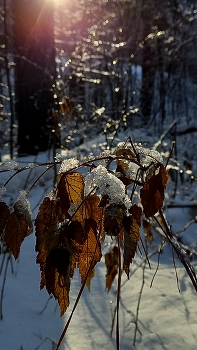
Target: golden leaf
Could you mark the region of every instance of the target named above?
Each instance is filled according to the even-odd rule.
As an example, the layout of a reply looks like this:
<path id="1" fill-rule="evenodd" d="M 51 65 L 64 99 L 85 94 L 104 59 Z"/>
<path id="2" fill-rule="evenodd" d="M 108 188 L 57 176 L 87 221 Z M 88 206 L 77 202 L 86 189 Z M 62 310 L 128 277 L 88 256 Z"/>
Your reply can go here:
<path id="1" fill-rule="evenodd" d="M 84 181 L 83 176 L 81 173 L 75 172 L 71 172 L 73 173 L 65 173 L 60 176 L 59 181 L 57 187 L 57 192 L 58 196 L 60 199 L 61 208 L 62 212 L 67 218 L 71 218 L 72 214 L 69 213 L 69 211 L 70 207 L 74 205 L 76 209 L 76 213 L 73 218 L 73 220 L 76 220 L 81 221 L 83 217 L 83 209 L 81 204 L 83 200 L 84 194 Z"/>
<path id="2" fill-rule="evenodd" d="M 102 217 L 103 211 L 101 207 L 99 207 L 100 202 L 100 198 L 95 194 L 88 196 L 85 201 L 85 219 L 92 219 L 98 224 L 102 219 Z"/>
<path id="3" fill-rule="evenodd" d="M 84 283 L 85 279 L 90 275 L 92 270 L 96 264 L 96 263 L 100 261 L 102 255 L 101 250 L 100 242 L 98 242 L 98 241 L 95 230 L 95 224 L 94 220 L 88 219 L 85 223 L 85 229 L 87 233 L 87 238 L 83 246 L 83 250 L 80 254 L 78 266 L 80 272 L 82 283 Z M 87 276 L 88 271 L 89 271 L 89 275 Z"/>

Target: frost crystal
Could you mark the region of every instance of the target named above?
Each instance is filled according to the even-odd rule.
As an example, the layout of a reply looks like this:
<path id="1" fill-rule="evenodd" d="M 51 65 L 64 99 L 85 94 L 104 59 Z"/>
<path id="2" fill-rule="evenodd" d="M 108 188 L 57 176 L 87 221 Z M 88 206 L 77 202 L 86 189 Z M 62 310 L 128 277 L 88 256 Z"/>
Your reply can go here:
<path id="1" fill-rule="evenodd" d="M 26 198 L 27 194 L 26 191 L 23 190 L 19 192 L 19 195 L 15 204 L 15 211 L 17 208 L 18 213 L 20 213 L 24 218 L 28 226 L 28 231 L 27 233 L 28 235 L 32 233 L 33 231 L 33 226 L 31 218 L 32 211 L 31 210 L 30 203 Z"/>
<path id="2" fill-rule="evenodd" d="M 142 146 L 135 146 L 136 152 L 144 156 L 145 156 L 143 163 L 144 163 L 143 165 L 147 166 L 152 162 L 156 162 L 163 163 L 163 159 L 161 155 L 158 151 L 153 150 L 141 147 Z"/>
<path id="3" fill-rule="evenodd" d="M 0 200 L 1 202 L 2 196 L 5 194 L 6 190 L 6 186 L 5 188 L 4 186 L 0 188 Z"/>
<path id="4" fill-rule="evenodd" d="M 62 173 L 66 172 L 70 170 L 79 166 L 79 161 L 75 158 L 71 158 L 69 159 L 63 160 L 59 170 L 59 174 Z"/>
<path id="5" fill-rule="evenodd" d="M 28 163 L 27 166 L 27 168 L 33 168 L 37 165 L 34 163 Z"/>
<path id="6" fill-rule="evenodd" d="M 93 195 L 94 189 L 95 188 L 96 190 L 96 187 L 93 181 L 94 175 L 93 177 L 93 173 L 88 173 L 85 177 L 84 195 L 85 197 L 89 195 L 91 192 Z"/>
<path id="7" fill-rule="evenodd" d="M 129 209 L 131 205 L 131 202 L 129 198 L 125 193 L 125 187 L 121 180 L 120 180 L 113 174 L 108 172 L 106 168 L 104 166 L 100 165 L 97 168 L 92 171 L 94 174 L 94 183 L 98 188 L 100 194 L 103 195 L 107 195 L 109 198 L 109 203 L 112 204 L 124 204 L 127 209 Z"/>
<path id="8" fill-rule="evenodd" d="M 6 161 L 0 168 L 0 171 L 12 171 L 17 169 L 19 165 L 20 164 L 15 161 L 11 160 L 8 160 L 10 161 Z"/>
<path id="9" fill-rule="evenodd" d="M 101 157 L 105 158 L 104 157 L 108 158 L 111 157 L 109 158 L 113 157 L 113 156 L 109 150 L 105 150 L 97 156 L 99 157 L 97 158 L 103 158 Z M 98 164 L 103 166 L 106 167 L 109 161 L 108 159 L 102 159 L 98 161 Z"/>
<path id="10" fill-rule="evenodd" d="M 161 155 L 158 151 L 145 148 L 139 145 L 134 145 L 134 150 L 130 143 L 120 142 L 115 149 L 115 153 L 116 152 L 120 149 L 130 149 L 133 153 L 135 148 L 136 153 L 143 156 L 144 157 L 141 161 L 141 164 L 145 166 L 147 166 L 151 164 L 152 162 L 157 163 L 157 162 L 162 163 L 163 163 L 163 159 Z"/>
<path id="11" fill-rule="evenodd" d="M 17 207 L 21 212 L 22 213 L 26 211 L 31 215 L 32 214 L 31 210 L 30 203 L 26 198 L 27 194 L 26 191 L 22 190 L 19 193 L 17 200 Z"/>

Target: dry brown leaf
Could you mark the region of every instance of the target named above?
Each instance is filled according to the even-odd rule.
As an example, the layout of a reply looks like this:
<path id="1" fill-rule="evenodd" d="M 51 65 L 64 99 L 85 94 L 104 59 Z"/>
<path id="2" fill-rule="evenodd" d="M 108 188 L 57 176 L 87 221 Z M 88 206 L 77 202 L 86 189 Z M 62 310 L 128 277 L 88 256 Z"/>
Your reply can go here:
<path id="1" fill-rule="evenodd" d="M 164 199 L 164 190 L 168 181 L 168 177 L 167 172 L 164 166 L 162 165 L 161 164 L 160 169 L 158 174 L 153 176 L 146 182 L 144 184 L 140 191 L 141 202 L 143 206 L 145 216 L 150 217 L 157 213 L 158 210 L 162 208 Z"/>
<path id="2" fill-rule="evenodd" d="M 100 202 L 100 198 L 95 194 L 88 196 L 85 200 L 85 211 L 84 209 L 85 215 L 85 219 L 93 219 L 98 225 L 102 219 L 102 217 L 103 211 L 101 207 L 99 207 Z"/>
<path id="3" fill-rule="evenodd" d="M 7 223 L 5 231 L 4 240 L 5 243 L 12 253 L 15 259 L 17 259 L 20 252 L 20 248 L 23 241 L 26 236 L 27 236 L 28 232 L 28 228 L 27 224 L 24 219 L 23 216 L 16 216 L 15 212 L 12 212 L 9 217 Z"/>
<path id="4" fill-rule="evenodd" d="M 28 206 L 23 204 L 21 200 L 19 198 L 14 205 L 14 211 L 17 217 L 21 217 L 22 216 L 28 227 L 28 230 L 27 235 L 30 235 L 33 231 L 33 225 L 31 217 L 30 212 L 28 209 Z M 26 202 L 27 204 L 27 199 Z"/>
<path id="5" fill-rule="evenodd" d="M 104 216 L 104 229 L 107 235 L 113 236 L 117 236 L 120 232 L 121 231 L 123 226 L 124 210 L 122 206 L 114 204 L 111 205 L 110 205 L 105 209 Z"/>
<path id="6" fill-rule="evenodd" d="M 73 213 L 69 212 L 70 207 L 74 206 L 73 214 L 74 214 L 76 210 L 76 213 L 73 218 L 73 220 L 76 220 L 81 221 L 83 216 L 83 208 L 81 204 L 83 200 L 84 194 L 84 181 L 83 176 L 81 173 L 75 172 L 71 172 L 73 173 L 67 173 L 60 175 L 59 180 L 57 187 L 57 194 L 60 199 L 60 203 L 62 212 L 67 218 L 71 218 Z"/>
<path id="7" fill-rule="evenodd" d="M 35 221 L 36 231 L 35 236 L 36 234 L 36 251 L 40 253 L 41 252 L 43 251 L 47 253 L 47 255 L 50 250 L 51 240 L 54 239 L 57 233 L 58 225 L 59 203 L 59 201 L 55 199 L 50 199 L 49 197 L 45 197 L 45 198 L 42 204 L 41 204 Z"/>
<path id="8" fill-rule="evenodd" d="M 112 284 L 118 272 L 118 267 L 119 263 L 118 261 L 119 251 L 118 247 L 114 246 L 112 250 L 112 251 L 109 252 L 105 254 L 105 262 L 107 270 L 106 277 L 106 288 L 108 292 L 110 291 Z"/>
<path id="9" fill-rule="evenodd" d="M 80 254 L 78 266 L 80 273 L 82 282 L 83 284 L 87 276 L 88 270 L 89 272 L 89 276 L 96 263 L 99 262 L 102 256 L 100 243 L 97 238 L 95 230 L 96 225 L 95 224 L 94 220 L 88 219 L 85 223 L 85 229 L 87 233 L 87 238 L 83 246 L 83 250 Z"/>
<path id="10" fill-rule="evenodd" d="M 122 148 L 124 149 L 120 149 L 116 151 L 116 156 L 118 157 L 122 157 L 120 156 L 131 159 L 135 158 L 135 155 L 130 149 L 126 148 Z"/>
<path id="11" fill-rule="evenodd" d="M 38 254 L 36 260 L 37 263 L 40 264 L 41 275 L 41 279 L 40 288 L 42 289 L 45 285 L 45 274 L 44 272 L 46 261 L 47 256 L 52 248 L 56 248 L 58 245 L 58 225 L 59 205 L 59 201 L 55 199 L 50 199 L 49 197 L 45 197 L 44 201 L 40 206 L 35 222 L 36 230 L 36 245 L 35 249 Z"/>
<path id="12" fill-rule="evenodd" d="M 0 201 L 0 238 L 3 232 L 7 221 L 10 214 L 10 212 L 9 208 L 5 202 Z"/>
<path id="13" fill-rule="evenodd" d="M 129 211 L 133 216 L 136 220 L 138 225 L 141 226 L 141 223 L 142 211 L 141 207 L 140 207 L 135 204 L 133 205 L 132 205 L 130 209 L 129 210 Z"/>
<path id="14" fill-rule="evenodd" d="M 123 263 L 123 268 L 125 271 L 129 279 L 129 267 L 136 253 L 137 249 L 138 242 L 140 239 L 140 231 L 139 226 L 136 220 L 133 216 L 129 216 L 124 218 L 124 244 Z"/>
<path id="15" fill-rule="evenodd" d="M 74 269 L 76 268 L 79 261 L 80 254 L 83 250 L 83 246 L 87 238 L 87 234 L 84 230 L 84 228 L 79 221 L 73 221 L 67 226 L 65 226 L 65 233 L 71 252 L 71 262 L 70 277 L 73 277 L 74 273 Z"/>
<path id="16" fill-rule="evenodd" d="M 69 305 L 69 301 L 70 279 L 70 254 L 67 250 L 57 249 L 52 249 L 46 259 L 45 274 L 46 284 L 46 288 L 49 294 L 53 294 L 54 298 L 58 300 L 58 303 L 60 307 L 61 313 L 61 317 L 65 312 Z"/>

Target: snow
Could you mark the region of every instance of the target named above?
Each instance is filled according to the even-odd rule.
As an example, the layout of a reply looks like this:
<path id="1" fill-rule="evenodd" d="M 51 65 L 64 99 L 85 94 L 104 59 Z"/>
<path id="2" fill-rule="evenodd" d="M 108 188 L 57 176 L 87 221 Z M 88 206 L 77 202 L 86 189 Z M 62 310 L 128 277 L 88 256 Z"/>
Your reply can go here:
<path id="1" fill-rule="evenodd" d="M 176 270 L 174 266 L 171 248 L 167 242 L 160 256 L 159 268 L 154 278 L 158 263 L 158 253 L 150 257 L 151 270 L 143 257 L 138 253 L 131 267 L 131 277 L 128 281 L 126 274 L 122 273 L 120 308 L 120 350 L 127 350 L 197 350 L 197 296 L 185 270 L 175 256 Z M 54 349 L 70 314 L 80 288 L 80 277 L 77 271 L 71 282 L 70 305 L 65 315 L 61 317 L 56 301 L 50 298 L 45 290 L 39 290 L 40 276 L 39 267 L 35 262 L 35 235 L 30 235 L 25 240 L 21 248 L 21 252 L 18 261 L 8 260 L 8 267 L 6 273 L 6 262 L 10 255 L 6 254 L 4 263 L 2 253 L 0 256 L 0 290 L 5 282 L 3 297 L 2 310 L 3 318 L 0 322 L 0 349 L 5 350 L 45 350 Z M 116 280 L 108 294 L 105 289 L 105 278 L 106 270 L 103 257 L 101 261 L 96 267 L 95 277 L 91 281 L 90 292 L 85 288 L 61 346 L 60 350 L 95 350 L 100 349 L 111 350 L 116 348 L 116 326 L 112 327 L 114 311 L 116 306 Z M 46 168 L 30 167 L 14 177 L 9 183 L 2 199 L 10 205 L 16 202 L 19 190 L 26 190 Z M 28 199 L 31 203 L 33 220 L 35 219 L 38 207 L 53 185 L 53 170 L 49 169 L 30 192 Z M 173 233 L 179 232 L 197 213 L 195 208 L 169 208 L 165 210 L 166 217 L 172 228 Z M 197 224 L 195 221 L 187 230 L 177 235 L 185 244 L 194 249 L 197 247 Z M 92 171 L 87 186 L 89 186 L 93 175 L 98 186 L 103 180 L 101 173 L 107 177 L 104 165 L 99 165 L 97 170 Z M 148 254 L 156 251 L 163 238 L 154 232 L 154 238 L 152 247 L 148 246 Z M 110 193 L 111 199 L 115 201 L 114 190 L 117 196 L 121 196 L 121 182 L 117 179 L 116 188 Z M 0 185 L 3 189 L 3 184 L 13 173 L 0 173 Z M 34 163 L 35 159 L 28 157 L 22 159 L 23 163 L 18 160 L 19 166 Z M 41 163 L 50 160 L 47 154 L 41 154 L 35 161 Z M 135 332 L 137 311 L 138 313 L 138 328 L 135 347 L 133 343 Z M 189 202 L 188 198 L 179 196 L 176 200 L 184 204 Z M 72 150 L 65 155 L 69 158 L 76 157 L 76 151 Z M 103 251 L 108 251 L 111 243 L 111 237 Z M 89 143 L 83 145 L 83 149 L 92 150 Z M 138 311 L 138 301 L 142 289 L 140 305 Z M 178 281 L 181 292 L 177 286 L 176 272 L 178 276 Z M 192 194 L 196 193 L 196 187 L 194 183 Z M 120 200 L 125 201 L 125 192 Z M 144 286 L 142 286 L 142 278 L 144 272 Z M 196 267 L 196 259 L 191 262 Z M 140 138 L 138 133 L 136 139 Z"/>
<path id="2" fill-rule="evenodd" d="M 63 173 L 75 168 L 77 168 L 79 166 L 79 162 L 76 158 L 73 158 L 69 159 L 63 160 L 59 170 L 59 173 Z"/>
<path id="3" fill-rule="evenodd" d="M 101 165 L 98 165 L 97 168 L 92 171 L 94 175 L 94 179 L 93 180 L 95 184 L 98 188 L 99 194 L 103 195 L 107 195 L 109 198 L 109 203 L 112 204 L 124 204 L 128 210 L 131 206 L 131 202 L 129 198 L 125 193 L 125 187 L 122 182 L 122 181 L 115 177 L 115 175 L 109 173 L 105 167 Z"/>

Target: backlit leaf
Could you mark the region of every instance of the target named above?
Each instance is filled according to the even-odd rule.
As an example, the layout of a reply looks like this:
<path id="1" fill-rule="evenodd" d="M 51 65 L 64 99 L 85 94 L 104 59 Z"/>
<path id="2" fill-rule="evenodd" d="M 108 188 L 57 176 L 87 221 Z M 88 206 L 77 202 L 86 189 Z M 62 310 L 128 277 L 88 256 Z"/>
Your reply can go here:
<path id="1" fill-rule="evenodd" d="M 87 276 L 88 271 L 89 269 L 89 276 L 96 263 L 100 261 L 102 255 L 101 250 L 100 242 L 98 242 L 98 241 L 95 230 L 95 225 L 93 220 L 89 219 L 87 219 L 85 224 L 85 228 L 87 233 L 87 238 L 83 246 L 83 249 L 80 255 L 79 260 L 78 267 L 80 272 L 82 283 L 84 282 Z"/>
<path id="2" fill-rule="evenodd" d="M 46 288 L 49 294 L 53 294 L 54 298 L 58 300 L 58 303 L 60 307 L 61 313 L 61 317 L 64 313 L 69 305 L 69 301 L 70 279 L 70 254 L 67 250 L 57 249 L 52 249 L 46 259 L 45 273 L 46 283 Z"/>
<path id="3" fill-rule="evenodd" d="M 114 246 L 112 250 L 112 251 L 109 252 L 105 254 L 105 262 L 107 270 L 106 277 L 106 288 L 108 292 L 111 288 L 111 286 L 118 272 L 118 267 L 119 263 L 118 258 L 119 254 L 118 251 L 118 247 Z"/>
<path id="4" fill-rule="evenodd" d="M 36 260 L 36 262 L 40 264 L 41 276 L 41 282 L 40 286 L 42 289 L 45 285 L 45 277 L 44 270 L 47 256 L 52 248 L 56 248 L 58 245 L 58 235 L 57 237 L 58 229 L 58 225 L 59 205 L 59 201 L 55 199 L 52 199 L 46 196 L 39 209 L 39 211 L 35 221 L 36 231 L 35 236 L 36 234 L 36 245 L 35 249 L 38 253 Z"/>
<path id="5" fill-rule="evenodd" d="M 10 214 L 10 212 L 9 208 L 5 202 L 0 201 L 0 238 L 3 232 L 7 221 Z"/>
<path id="6" fill-rule="evenodd" d="M 162 166 L 161 164 L 160 169 L 158 174 L 153 176 L 146 182 L 144 184 L 140 191 L 141 202 L 143 206 L 145 216 L 150 217 L 157 213 L 158 210 L 162 208 L 164 199 L 164 190 L 168 181 L 167 171 L 163 165 Z"/>
<path id="7" fill-rule="evenodd" d="M 23 216 L 17 216 L 14 211 L 9 216 L 5 230 L 4 241 L 12 253 L 15 259 L 17 259 L 20 252 L 20 248 L 23 241 L 26 236 L 27 236 L 28 232 L 28 228 L 27 224 L 24 219 Z"/>
<path id="8" fill-rule="evenodd" d="M 123 263 L 123 268 L 125 271 L 129 279 L 129 267 L 136 253 L 137 249 L 138 242 L 140 239 L 140 231 L 139 226 L 136 220 L 133 216 L 129 216 L 124 218 L 124 244 Z"/>
<path id="9" fill-rule="evenodd" d="M 72 214 L 69 213 L 69 208 L 74 205 L 74 206 L 79 208 L 74 216 L 74 219 L 80 221 L 82 220 L 82 217 L 83 209 L 81 205 L 83 199 L 84 193 L 84 182 L 83 175 L 77 172 L 73 172 L 71 173 L 67 173 L 63 174 L 60 176 L 57 188 L 57 194 L 60 199 L 61 208 L 63 213 L 67 218 L 71 218 Z"/>
<path id="10" fill-rule="evenodd" d="M 100 198 L 95 194 L 88 196 L 85 201 L 85 219 L 92 219 L 98 224 L 102 219 L 102 215 L 103 211 L 101 207 L 99 207 L 100 202 Z"/>

